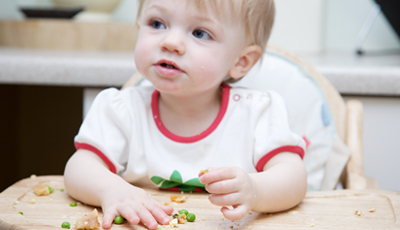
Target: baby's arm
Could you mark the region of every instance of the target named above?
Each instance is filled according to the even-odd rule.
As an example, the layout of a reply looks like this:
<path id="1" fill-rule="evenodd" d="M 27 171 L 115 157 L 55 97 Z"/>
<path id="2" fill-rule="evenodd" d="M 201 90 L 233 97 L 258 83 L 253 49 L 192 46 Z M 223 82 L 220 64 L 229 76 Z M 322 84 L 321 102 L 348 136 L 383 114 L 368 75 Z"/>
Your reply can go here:
<path id="1" fill-rule="evenodd" d="M 110 228 L 113 220 L 116 216 L 120 215 L 133 224 L 144 223 L 149 229 L 156 229 L 158 225 L 157 221 L 163 224 L 168 224 L 170 219 L 168 215 L 173 212 L 173 208 L 162 204 L 154 200 L 143 190 L 130 184 L 117 175 L 109 171 L 108 166 L 103 162 L 101 158 L 92 152 L 87 150 L 78 150 L 70 159 L 67 164 L 64 174 L 64 179 L 66 188 L 71 196 L 87 204 L 95 206 L 101 206 L 104 214 L 103 223 L 103 228 L 107 229 Z"/>
<path id="2" fill-rule="evenodd" d="M 210 169 L 208 173 L 200 176 L 200 182 L 206 184 L 206 190 L 212 193 L 209 198 L 212 203 L 216 205 L 224 206 L 221 210 L 226 218 L 233 220 L 241 219 L 251 210 L 261 212 L 277 212 L 289 209 L 300 203 L 306 194 L 307 186 L 307 174 L 303 163 L 299 155 L 291 153 L 285 152 L 277 155 L 270 159 L 264 167 L 264 172 L 248 174 L 243 170 L 235 167 L 217 168 Z M 229 209 L 225 206 L 233 206 L 234 209 Z"/>

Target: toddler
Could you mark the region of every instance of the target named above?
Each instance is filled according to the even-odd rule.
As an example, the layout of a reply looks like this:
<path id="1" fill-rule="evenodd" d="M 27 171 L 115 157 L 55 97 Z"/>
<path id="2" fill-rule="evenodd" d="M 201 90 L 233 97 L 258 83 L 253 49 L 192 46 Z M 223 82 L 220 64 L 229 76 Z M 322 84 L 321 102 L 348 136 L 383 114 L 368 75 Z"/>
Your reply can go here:
<path id="1" fill-rule="evenodd" d="M 210 202 L 221 207 L 221 212 L 227 219 L 236 220 L 243 218 L 249 211 L 276 212 L 288 209 L 298 204 L 304 198 L 306 191 L 306 173 L 303 161 L 305 142 L 290 131 L 284 102 L 278 94 L 272 91 L 265 92 L 231 87 L 228 83 L 241 80 L 261 57 L 270 34 L 275 12 L 273 0 L 140 0 L 138 20 L 139 33 L 135 53 L 136 67 L 143 77 L 152 83 L 151 87 L 129 87 L 123 90 L 109 89 L 102 91 L 96 98 L 75 139 L 76 152 L 67 163 L 65 171 L 65 185 L 71 196 L 87 204 L 103 207 L 103 228 L 110 228 L 114 217 L 121 215 L 133 224 L 142 223 L 150 229 L 156 229 L 159 223 L 168 225 L 173 208 L 153 200 L 141 187 L 152 187 L 180 191 L 208 192 Z M 206 168 L 208 173 L 199 173 Z"/>

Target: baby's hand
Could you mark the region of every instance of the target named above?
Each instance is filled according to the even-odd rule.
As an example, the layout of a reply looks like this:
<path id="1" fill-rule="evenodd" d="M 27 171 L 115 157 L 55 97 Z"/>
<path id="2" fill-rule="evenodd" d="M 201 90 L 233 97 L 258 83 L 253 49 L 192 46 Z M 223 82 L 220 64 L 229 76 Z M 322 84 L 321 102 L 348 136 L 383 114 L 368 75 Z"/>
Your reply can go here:
<path id="1" fill-rule="evenodd" d="M 210 202 L 216 205 L 222 206 L 221 211 L 226 218 L 232 220 L 238 220 L 244 217 L 254 206 L 256 202 L 256 190 L 255 185 L 249 174 L 242 169 L 237 167 L 224 167 L 222 168 L 209 168 L 207 173 L 200 173 L 199 177 L 200 182 L 206 185 L 206 189 L 210 194 L 209 198 Z M 230 209 L 226 206 L 232 206 L 234 209 Z"/>
<path id="2" fill-rule="evenodd" d="M 120 187 L 107 189 L 102 197 L 101 202 L 104 215 L 103 222 L 103 228 L 108 230 L 111 226 L 115 217 L 120 215 L 121 216 L 134 225 L 138 224 L 141 222 L 150 229 L 156 229 L 159 223 L 164 224 L 168 224 L 170 220 L 170 215 L 173 211 L 173 208 L 160 203 L 151 198 L 144 190 L 126 183 Z"/>

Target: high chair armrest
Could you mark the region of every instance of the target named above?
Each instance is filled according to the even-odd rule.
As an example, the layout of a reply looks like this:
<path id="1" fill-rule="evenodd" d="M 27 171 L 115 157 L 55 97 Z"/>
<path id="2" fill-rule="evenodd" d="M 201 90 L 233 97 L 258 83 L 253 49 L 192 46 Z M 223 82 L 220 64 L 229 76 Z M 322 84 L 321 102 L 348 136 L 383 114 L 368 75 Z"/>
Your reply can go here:
<path id="1" fill-rule="evenodd" d="M 363 143 L 362 139 L 363 111 L 362 103 L 357 100 L 350 100 L 346 103 L 347 111 L 347 145 L 351 152 L 351 155 L 346 167 L 346 189 L 367 189 L 367 179 L 364 172 L 363 161 Z"/>
<path id="2" fill-rule="evenodd" d="M 122 86 L 121 90 L 126 88 L 132 86 L 136 85 L 139 80 L 140 80 L 141 76 L 139 72 L 137 72 Z"/>

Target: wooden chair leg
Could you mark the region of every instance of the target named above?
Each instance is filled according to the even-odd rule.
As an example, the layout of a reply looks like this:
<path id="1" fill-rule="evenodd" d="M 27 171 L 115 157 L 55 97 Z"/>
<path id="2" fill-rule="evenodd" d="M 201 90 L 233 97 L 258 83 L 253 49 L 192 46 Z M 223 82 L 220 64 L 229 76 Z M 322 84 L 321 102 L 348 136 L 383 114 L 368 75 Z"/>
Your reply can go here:
<path id="1" fill-rule="evenodd" d="M 362 103 L 357 100 L 351 100 L 347 102 L 347 144 L 351 152 L 351 155 L 348 163 L 346 167 L 346 189 L 367 189 L 367 178 L 365 177 L 363 165 L 362 129 L 363 119 L 363 112 Z"/>

